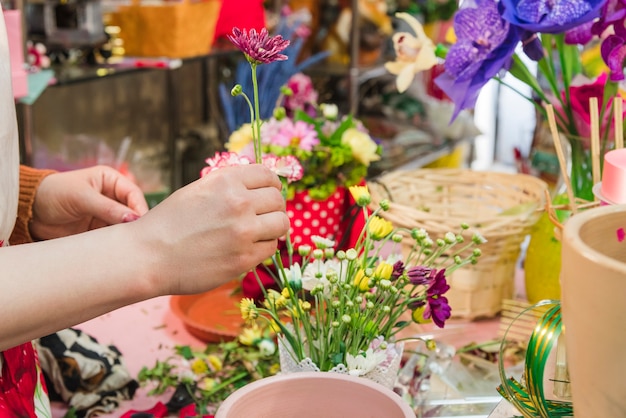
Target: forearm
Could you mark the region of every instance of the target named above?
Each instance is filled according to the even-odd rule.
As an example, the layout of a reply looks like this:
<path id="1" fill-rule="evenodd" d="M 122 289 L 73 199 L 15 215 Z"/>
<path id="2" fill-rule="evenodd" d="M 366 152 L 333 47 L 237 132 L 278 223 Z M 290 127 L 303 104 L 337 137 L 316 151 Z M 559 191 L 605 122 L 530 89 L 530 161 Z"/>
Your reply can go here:
<path id="1" fill-rule="evenodd" d="M 18 344 L 77 324 L 120 307 L 161 294 L 152 285 L 149 267 L 155 264 L 150 258 L 150 252 L 135 246 L 139 245 L 129 224 L 101 228 L 96 231 L 48 241 L 3 248 L 0 252 L 0 319 L 0 351 Z"/>

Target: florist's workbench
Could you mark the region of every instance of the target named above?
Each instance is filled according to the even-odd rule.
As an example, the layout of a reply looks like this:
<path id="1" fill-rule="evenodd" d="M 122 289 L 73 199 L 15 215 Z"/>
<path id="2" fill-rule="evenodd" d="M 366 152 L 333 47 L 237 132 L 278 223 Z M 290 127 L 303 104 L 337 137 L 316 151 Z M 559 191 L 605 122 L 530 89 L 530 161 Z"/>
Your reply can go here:
<path id="1" fill-rule="evenodd" d="M 159 297 L 123 308 L 86 322 L 76 327 L 91 335 L 104 345 L 113 344 L 121 351 L 131 375 L 136 376 L 143 366 L 152 367 L 157 359 L 163 360 L 172 354 L 175 345 L 187 345 L 201 347 L 205 344 L 189 333 L 182 322 L 171 311 L 169 305 L 169 297 Z M 436 330 L 429 326 L 421 325 L 415 331 L 427 333 L 431 331 L 436 338 L 454 346 L 459 347 L 471 342 L 484 341 L 495 338 L 497 333 L 499 318 L 470 322 L 460 319 L 450 320 L 444 330 Z M 125 402 L 114 412 L 106 417 L 118 417 L 128 410 L 143 410 L 151 408 L 159 400 L 166 402 L 170 394 L 159 397 L 147 396 L 146 391 L 139 387 L 133 400 Z M 67 411 L 63 404 L 53 404 L 53 418 L 62 418 Z M 482 415 L 472 415 L 478 417 Z"/>

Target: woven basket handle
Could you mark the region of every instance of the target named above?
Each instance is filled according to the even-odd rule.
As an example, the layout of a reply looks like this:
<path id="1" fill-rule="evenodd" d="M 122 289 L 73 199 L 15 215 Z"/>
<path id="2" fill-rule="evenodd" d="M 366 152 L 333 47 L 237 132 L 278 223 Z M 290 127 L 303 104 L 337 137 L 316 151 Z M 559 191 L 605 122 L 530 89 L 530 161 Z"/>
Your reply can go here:
<path id="1" fill-rule="evenodd" d="M 385 183 L 378 178 L 379 179 L 374 179 L 370 180 L 370 183 L 374 183 L 380 185 L 384 190 L 386 194 L 389 201 L 394 201 L 393 197 L 390 190 Z"/>

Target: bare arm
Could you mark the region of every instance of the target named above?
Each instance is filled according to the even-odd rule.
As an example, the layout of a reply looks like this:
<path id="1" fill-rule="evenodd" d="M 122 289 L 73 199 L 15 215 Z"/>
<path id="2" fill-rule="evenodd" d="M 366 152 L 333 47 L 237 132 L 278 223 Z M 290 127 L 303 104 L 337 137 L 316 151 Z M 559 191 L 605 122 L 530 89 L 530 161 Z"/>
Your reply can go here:
<path id="1" fill-rule="evenodd" d="M 274 253 L 277 243 L 276 239 L 286 233 L 289 225 L 280 191 L 280 180 L 267 169 L 258 165 L 220 169 L 179 190 L 138 220 L 53 240 L 4 248 L 0 252 L 0 319 L 0 350 L 84 321 L 123 306 L 160 295 L 203 292 L 219 285 L 250 269 Z"/>

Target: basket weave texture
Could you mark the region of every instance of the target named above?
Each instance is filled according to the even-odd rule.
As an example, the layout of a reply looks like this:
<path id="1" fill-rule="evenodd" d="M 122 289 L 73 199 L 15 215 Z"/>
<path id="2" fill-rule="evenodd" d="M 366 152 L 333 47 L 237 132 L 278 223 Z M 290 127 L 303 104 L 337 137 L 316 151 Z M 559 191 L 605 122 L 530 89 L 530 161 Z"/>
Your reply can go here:
<path id="1" fill-rule="evenodd" d="M 488 241 L 480 246 L 482 254 L 476 265 L 467 265 L 457 270 L 448 277 L 451 288 L 446 295 L 452 308 L 452 316 L 472 319 L 495 316 L 501 309 L 503 300 L 513 298 L 516 267 L 522 243 L 539 217 L 544 204 L 545 182 L 531 175 L 478 171 L 463 169 L 419 169 L 406 171 L 394 171 L 367 182 L 375 208 L 382 199 L 389 199 L 390 210 L 380 212 L 380 216 L 390 221 L 398 228 L 424 228 L 433 240 L 441 238 L 448 232 L 457 232 L 462 223 L 470 224 L 470 230 L 483 236 Z M 407 236 L 403 243 L 403 251 L 409 251 L 414 240 Z"/>

